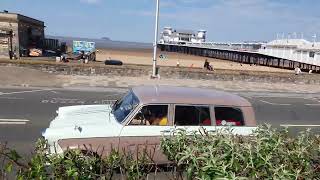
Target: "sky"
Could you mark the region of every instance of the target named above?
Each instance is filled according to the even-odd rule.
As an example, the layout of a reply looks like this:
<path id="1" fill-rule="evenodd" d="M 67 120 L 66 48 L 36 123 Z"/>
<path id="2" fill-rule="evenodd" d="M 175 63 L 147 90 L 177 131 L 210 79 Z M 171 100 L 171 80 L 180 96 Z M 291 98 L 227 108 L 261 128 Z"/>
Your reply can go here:
<path id="1" fill-rule="evenodd" d="M 303 34 L 304 38 L 311 40 L 315 33 L 320 39 L 320 13 L 319 9 L 320 5 L 320 0 L 160 0 L 160 32 L 163 27 L 168 26 L 178 29 L 183 29 L 196 30 L 203 29 L 207 30 L 207 41 L 224 42 L 254 41 L 267 41 L 275 39 L 277 36 L 282 37 L 292 36 L 296 33 L 299 38 Z M 0 10 L 6 10 L 35 18 L 45 22 L 47 35 L 80 37 L 95 38 L 108 37 L 113 40 L 143 42 L 151 43 L 154 38 L 156 0 L 0 0 Z"/>

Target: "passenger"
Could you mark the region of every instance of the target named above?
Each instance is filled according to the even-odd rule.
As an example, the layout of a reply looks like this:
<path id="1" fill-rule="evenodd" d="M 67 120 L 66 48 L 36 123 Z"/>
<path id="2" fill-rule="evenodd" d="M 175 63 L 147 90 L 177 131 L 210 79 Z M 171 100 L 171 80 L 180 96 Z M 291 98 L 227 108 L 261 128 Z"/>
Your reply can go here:
<path id="1" fill-rule="evenodd" d="M 164 114 L 159 114 L 158 117 L 155 118 L 151 124 L 152 125 L 165 126 L 169 123 L 168 122 L 167 116 L 163 115 Z"/>
<path id="2" fill-rule="evenodd" d="M 159 121 L 158 125 L 162 126 L 166 126 L 168 123 L 168 121 L 167 116 L 163 115 L 160 115 L 159 119 L 161 120 Z"/>
<path id="3" fill-rule="evenodd" d="M 201 124 L 203 126 L 211 126 L 211 121 L 210 116 L 208 112 L 202 111 L 201 113 L 201 117 L 203 117 Z"/>
<path id="4" fill-rule="evenodd" d="M 206 118 L 206 119 L 202 121 L 202 125 L 205 126 L 211 126 L 211 120 L 208 118 Z"/>

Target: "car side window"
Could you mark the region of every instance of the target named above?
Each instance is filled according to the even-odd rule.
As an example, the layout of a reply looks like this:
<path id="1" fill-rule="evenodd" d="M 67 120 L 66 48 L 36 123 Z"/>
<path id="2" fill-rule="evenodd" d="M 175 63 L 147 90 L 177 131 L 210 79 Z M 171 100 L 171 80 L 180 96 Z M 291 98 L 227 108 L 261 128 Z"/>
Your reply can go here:
<path id="1" fill-rule="evenodd" d="M 208 106 L 186 106 L 179 105 L 175 106 L 175 125 L 180 126 L 211 126 L 210 110 Z"/>
<path id="2" fill-rule="evenodd" d="M 244 121 L 243 114 L 240 108 L 232 107 L 215 107 L 214 110 L 215 110 L 216 124 L 218 126 L 242 126 L 244 125 Z"/>
<path id="3" fill-rule="evenodd" d="M 129 124 L 130 125 L 140 125 L 159 126 L 164 126 L 168 125 L 168 105 L 149 105 L 142 107 L 142 109 L 137 114 L 131 121 Z"/>

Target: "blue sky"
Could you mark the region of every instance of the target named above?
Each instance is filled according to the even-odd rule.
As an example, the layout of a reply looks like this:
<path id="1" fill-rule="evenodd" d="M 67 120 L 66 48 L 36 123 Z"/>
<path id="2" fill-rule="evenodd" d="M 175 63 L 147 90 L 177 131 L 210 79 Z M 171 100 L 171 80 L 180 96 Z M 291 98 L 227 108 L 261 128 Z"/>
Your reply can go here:
<path id="1" fill-rule="evenodd" d="M 312 35 L 316 33 L 320 39 L 320 12 L 318 8 L 320 7 L 320 1 L 316 0 L 161 0 L 160 27 L 169 26 L 179 29 L 204 29 L 208 31 L 208 39 L 211 41 L 228 41 L 265 40 L 271 40 L 275 38 L 277 33 L 287 35 L 295 32 L 300 35 L 302 32 L 305 38 L 311 39 Z M 97 38 L 108 37 L 114 40 L 144 42 L 152 42 L 153 38 L 154 22 L 155 0 L 0 0 L 0 10 L 5 9 L 11 12 L 16 12 L 45 21 L 46 27 L 46 34 L 54 35 Z"/>

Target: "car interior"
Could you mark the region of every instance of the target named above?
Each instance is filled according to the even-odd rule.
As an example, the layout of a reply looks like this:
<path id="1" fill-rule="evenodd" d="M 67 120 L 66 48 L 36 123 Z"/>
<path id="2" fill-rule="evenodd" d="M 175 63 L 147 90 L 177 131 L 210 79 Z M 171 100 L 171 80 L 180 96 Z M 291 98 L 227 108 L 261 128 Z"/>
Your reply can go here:
<path id="1" fill-rule="evenodd" d="M 215 107 L 216 125 L 219 126 L 245 126 L 242 112 L 239 108 L 230 107 Z"/>
<path id="2" fill-rule="evenodd" d="M 130 123 L 130 125 L 160 125 L 162 126 L 167 125 L 168 121 L 167 119 L 168 113 L 168 105 L 147 105 L 149 106 L 144 106 L 140 111 L 134 118 Z"/>
<path id="3" fill-rule="evenodd" d="M 211 125 L 210 112 L 209 107 L 203 106 L 176 106 L 175 109 L 175 125 L 180 126 L 200 126 L 198 125 L 205 126 L 209 126 Z"/>

